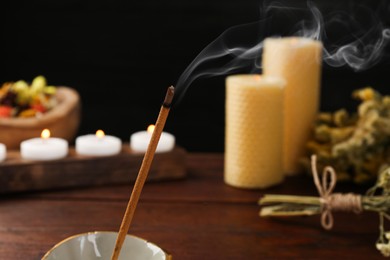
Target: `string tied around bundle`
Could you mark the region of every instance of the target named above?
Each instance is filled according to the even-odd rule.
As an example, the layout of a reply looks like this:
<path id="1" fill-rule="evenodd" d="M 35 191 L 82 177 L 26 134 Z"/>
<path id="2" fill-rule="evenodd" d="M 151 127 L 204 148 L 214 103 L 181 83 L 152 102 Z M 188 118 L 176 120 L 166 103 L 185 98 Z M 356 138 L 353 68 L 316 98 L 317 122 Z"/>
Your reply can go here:
<path id="1" fill-rule="evenodd" d="M 321 224 L 324 229 L 330 230 L 333 226 L 334 222 L 332 212 L 335 211 L 353 212 L 357 214 L 362 212 L 361 196 L 353 193 L 332 193 L 336 185 L 337 180 L 337 176 L 333 167 L 327 166 L 323 169 L 322 176 L 322 182 L 320 181 L 319 176 L 317 169 L 316 159 L 316 155 L 312 155 L 311 160 L 311 165 L 314 182 L 320 196 L 321 208 Z"/>

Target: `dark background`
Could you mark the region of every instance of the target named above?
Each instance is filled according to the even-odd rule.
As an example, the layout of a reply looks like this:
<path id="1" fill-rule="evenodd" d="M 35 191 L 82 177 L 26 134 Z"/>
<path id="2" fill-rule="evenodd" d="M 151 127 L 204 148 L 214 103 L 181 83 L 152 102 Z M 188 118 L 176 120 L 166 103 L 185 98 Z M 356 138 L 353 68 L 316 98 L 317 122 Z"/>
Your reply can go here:
<path id="1" fill-rule="evenodd" d="M 31 81 L 36 75 L 44 75 L 50 85 L 63 85 L 72 87 L 79 91 L 83 105 L 82 123 L 78 134 L 94 133 L 99 127 L 109 134 L 118 136 L 127 142 L 131 133 L 142 130 L 155 121 L 167 87 L 176 83 L 180 75 L 201 50 L 227 29 L 233 26 L 259 20 L 267 8 L 278 2 L 230 0 L 197 1 L 161 0 L 128 1 L 78 0 L 36 0 L 30 1 L 1 1 L 2 69 L 0 75 L 0 82 L 22 80 Z M 224 141 L 224 106 L 225 92 L 224 85 L 225 75 L 197 80 L 193 83 L 180 103 L 175 103 L 168 120 L 165 130 L 174 134 L 178 144 L 190 151 L 223 151 Z M 348 67 L 334 68 L 324 65 L 322 81 L 321 110 L 334 110 L 345 106 L 352 111 L 356 105 L 350 97 L 351 90 L 369 85 L 389 95 L 389 47 L 381 53 L 381 61 L 373 67 L 358 73 Z M 365 30 L 377 26 L 371 19 L 383 21 L 385 27 L 389 24 L 390 6 L 384 1 L 312 1 L 325 15 L 339 9 L 361 20 Z M 288 35 L 296 22 L 302 19 L 303 13 L 292 8 L 288 13 L 285 8 L 282 13 L 264 27 L 263 35 Z M 340 28 L 332 28 L 332 35 L 347 37 Z M 294 1 L 297 6 L 305 8 L 307 1 Z"/>

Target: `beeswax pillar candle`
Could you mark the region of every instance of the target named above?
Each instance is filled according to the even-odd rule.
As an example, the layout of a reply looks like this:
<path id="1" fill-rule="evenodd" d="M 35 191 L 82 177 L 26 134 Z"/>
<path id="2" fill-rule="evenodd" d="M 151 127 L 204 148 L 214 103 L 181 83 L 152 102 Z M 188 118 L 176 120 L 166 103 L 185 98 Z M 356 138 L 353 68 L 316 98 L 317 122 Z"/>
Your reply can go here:
<path id="1" fill-rule="evenodd" d="M 265 77 L 258 75 L 233 75 L 226 78 L 226 115 L 225 158 L 224 179 L 227 184 L 242 188 L 266 188 L 280 183 L 283 179 L 282 159 L 283 117 L 283 96 L 285 81 L 276 77 Z"/>
<path id="2" fill-rule="evenodd" d="M 301 168 L 299 164 L 299 159 L 305 155 L 305 147 L 310 135 L 311 128 L 313 124 L 319 108 L 320 81 L 322 54 L 322 44 L 318 41 L 305 38 L 293 37 L 287 37 L 285 38 L 269 38 L 264 41 L 263 60 L 262 59 L 263 74 L 266 76 L 276 76 L 284 78 L 286 82 L 284 98 L 284 146 L 283 166 L 285 174 L 292 175 L 300 172 Z"/>

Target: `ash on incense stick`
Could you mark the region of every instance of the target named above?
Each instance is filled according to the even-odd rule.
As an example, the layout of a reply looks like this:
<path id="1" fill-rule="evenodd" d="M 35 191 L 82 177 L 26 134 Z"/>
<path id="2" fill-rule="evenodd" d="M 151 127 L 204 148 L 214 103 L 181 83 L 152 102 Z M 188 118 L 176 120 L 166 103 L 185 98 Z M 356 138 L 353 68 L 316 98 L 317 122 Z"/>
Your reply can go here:
<path id="1" fill-rule="evenodd" d="M 139 199 L 141 193 L 149 172 L 159 140 L 169 113 L 171 105 L 174 95 L 174 87 L 172 86 L 168 88 L 168 89 L 163 103 L 160 110 L 151 139 L 145 154 L 132 192 L 124 215 L 111 259 L 113 260 L 117 260 L 120 254 L 121 249 L 126 236 L 130 227 Z"/>

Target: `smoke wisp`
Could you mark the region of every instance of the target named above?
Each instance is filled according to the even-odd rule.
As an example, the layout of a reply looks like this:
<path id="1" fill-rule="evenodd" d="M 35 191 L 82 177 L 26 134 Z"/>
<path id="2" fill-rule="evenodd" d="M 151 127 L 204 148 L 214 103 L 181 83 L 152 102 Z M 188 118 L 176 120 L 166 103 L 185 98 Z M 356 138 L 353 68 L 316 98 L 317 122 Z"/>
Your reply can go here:
<path id="1" fill-rule="evenodd" d="M 261 57 L 263 45 L 263 40 L 267 37 L 275 37 L 296 36 L 314 39 L 322 41 L 324 46 L 323 55 L 324 64 L 334 67 L 349 67 L 355 71 L 365 70 L 377 64 L 381 59 L 390 40 L 390 29 L 385 27 L 379 16 L 370 9 L 363 6 L 357 6 L 353 11 L 334 10 L 324 12 L 311 2 L 307 2 L 305 6 L 289 6 L 280 2 L 271 2 L 264 5 L 260 10 L 260 20 L 252 23 L 232 27 L 228 29 L 202 50 L 183 72 L 176 83 L 176 87 L 179 100 L 183 97 L 189 86 L 197 79 L 243 72 L 248 73 L 261 72 Z"/>

